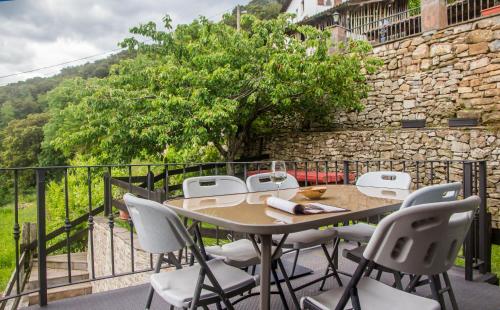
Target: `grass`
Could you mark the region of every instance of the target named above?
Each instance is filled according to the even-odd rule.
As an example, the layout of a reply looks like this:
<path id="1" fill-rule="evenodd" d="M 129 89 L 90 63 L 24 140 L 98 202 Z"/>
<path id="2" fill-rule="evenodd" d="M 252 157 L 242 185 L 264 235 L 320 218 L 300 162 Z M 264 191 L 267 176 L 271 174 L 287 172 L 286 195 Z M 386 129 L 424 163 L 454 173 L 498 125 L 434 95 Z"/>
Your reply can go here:
<path id="1" fill-rule="evenodd" d="M 12 273 L 15 269 L 15 246 L 13 233 L 14 219 L 14 211 L 13 204 L 11 203 L 1 206 L 0 207 L 0 244 L 3 244 L 0 248 L 0 292 L 2 292 L 7 284 Z M 22 201 L 30 201 L 27 203 L 20 203 L 19 214 L 19 224 L 22 228 L 22 223 L 27 222 L 36 222 L 36 205 L 32 202 L 36 200 L 34 194 L 30 194 L 22 197 Z"/>

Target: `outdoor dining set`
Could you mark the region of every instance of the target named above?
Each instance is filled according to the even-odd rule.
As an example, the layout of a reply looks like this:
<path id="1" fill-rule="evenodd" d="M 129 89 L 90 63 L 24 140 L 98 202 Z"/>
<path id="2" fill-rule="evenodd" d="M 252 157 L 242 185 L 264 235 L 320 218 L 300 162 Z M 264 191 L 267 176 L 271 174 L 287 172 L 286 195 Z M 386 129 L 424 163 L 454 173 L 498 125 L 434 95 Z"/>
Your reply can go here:
<path id="1" fill-rule="evenodd" d="M 154 296 L 164 299 L 172 308 L 190 309 L 214 307 L 218 309 L 233 309 L 240 302 L 248 298 L 259 298 L 259 307 L 264 310 L 271 309 L 271 295 L 278 295 L 284 309 L 442 309 L 449 303 L 454 310 L 458 307 L 447 272 L 454 264 L 480 202 L 477 196 L 460 199 L 462 183 L 447 183 L 412 189 L 412 179 L 408 173 L 391 171 L 374 171 L 358 176 L 355 185 L 329 185 L 303 188 L 295 177 L 287 173 L 285 163 L 276 161 L 269 172 L 253 174 L 244 181 L 234 176 L 224 175 L 191 177 L 183 181 L 183 197 L 167 200 L 162 204 L 126 193 L 124 199 L 143 249 L 158 256 L 155 271 L 150 278 L 151 287 L 144 307 L 149 310 Z M 325 260 L 323 272 L 317 272 L 311 281 L 299 285 L 293 280 L 301 274 L 298 258 L 301 252 L 313 248 L 320 248 Z M 221 245 L 205 246 L 200 227 L 202 222 L 232 231 L 244 237 Z M 353 274 L 339 269 L 338 263 L 342 258 L 357 264 Z M 187 266 L 182 264 L 179 256 L 187 247 L 192 261 Z M 316 294 L 299 298 L 295 294 L 307 287 L 314 287 Z M 416 295 L 416 288 L 429 285 L 432 296 Z M 380 218 L 376 226 L 361 221 L 374 217 Z M 165 263 L 175 266 L 175 270 L 161 271 Z M 333 280 L 333 289 L 325 289 L 327 281 Z M 391 284 L 380 282 L 382 276 L 391 279 Z M 341 246 L 341 241 L 349 242 L 350 247 Z M 291 261 L 281 259 L 290 254 Z"/>

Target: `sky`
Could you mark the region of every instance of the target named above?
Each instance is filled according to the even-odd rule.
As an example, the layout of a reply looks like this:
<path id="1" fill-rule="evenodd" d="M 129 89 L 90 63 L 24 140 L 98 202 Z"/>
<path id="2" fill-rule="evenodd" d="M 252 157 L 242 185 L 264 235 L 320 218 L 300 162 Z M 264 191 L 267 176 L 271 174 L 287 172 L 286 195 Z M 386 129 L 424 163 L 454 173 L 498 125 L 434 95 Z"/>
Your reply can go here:
<path id="1" fill-rule="evenodd" d="M 150 21 L 154 21 L 161 25 L 162 16 L 169 14 L 173 20 L 174 25 L 186 23 L 201 15 L 205 16 L 212 20 L 219 20 L 223 13 L 229 12 L 234 6 L 248 2 L 248 0 L 57 0 L 20 0 L 0 1 L 0 77 L 69 61 L 80 58 L 101 54 L 118 48 L 117 43 L 129 36 L 128 30 L 133 26 Z M 0 85 L 37 76 L 50 76 L 56 74 L 63 66 L 0 79 Z M 108 54 L 71 64 L 75 65 L 105 57 Z"/>

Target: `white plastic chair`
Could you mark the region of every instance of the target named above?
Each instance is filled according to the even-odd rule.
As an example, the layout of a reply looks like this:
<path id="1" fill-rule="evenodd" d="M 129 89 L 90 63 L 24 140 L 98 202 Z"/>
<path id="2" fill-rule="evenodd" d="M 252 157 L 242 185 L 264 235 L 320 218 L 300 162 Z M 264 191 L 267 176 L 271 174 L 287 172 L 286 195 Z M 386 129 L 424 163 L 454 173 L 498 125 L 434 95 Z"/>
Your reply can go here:
<path id="1" fill-rule="evenodd" d="M 361 186 L 378 187 L 396 189 L 409 189 L 411 182 L 411 176 L 407 173 L 403 172 L 387 171 L 376 171 L 372 172 L 368 172 L 359 177 L 356 183 L 357 186 Z"/>
<path id="2" fill-rule="evenodd" d="M 256 278 L 237 268 L 227 265 L 221 260 L 212 260 L 207 262 L 176 214 L 167 207 L 156 202 L 136 197 L 127 193 L 124 198 L 129 213 L 134 223 L 138 236 L 139 242 L 144 250 L 159 255 L 154 274 L 150 277 L 151 287 L 146 304 L 146 310 L 150 307 L 153 296 L 155 292 L 171 305 L 175 307 L 195 309 L 199 306 L 205 306 L 222 301 L 228 309 L 234 309 L 229 299 L 255 287 L 257 283 Z M 188 246 L 199 264 L 183 268 L 173 253 Z M 176 266 L 177 270 L 163 273 L 159 273 L 162 262 L 168 262 Z M 211 289 L 202 289 L 203 285 L 207 286 Z"/>
<path id="3" fill-rule="evenodd" d="M 220 175 L 218 176 L 210 176 L 194 177 L 188 178 L 183 181 L 183 190 L 185 198 L 191 198 L 212 196 L 247 193 L 248 191 L 246 185 L 241 179 L 233 176 Z"/>
<path id="4" fill-rule="evenodd" d="M 356 182 L 356 186 L 361 187 L 370 187 L 394 189 L 409 190 L 411 182 L 411 177 L 408 173 L 388 171 L 375 171 L 363 174 Z M 342 226 L 334 229 L 338 232 L 339 238 L 360 243 L 367 243 L 374 231 L 374 226 L 364 223 L 357 223 L 353 225 Z"/>
<path id="5" fill-rule="evenodd" d="M 449 183 L 427 186 L 419 189 L 414 192 L 406 197 L 401 206 L 401 208 L 405 208 L 417 205 L 428 203 L 439 202 L 452 201 L 456 200 L 462 188 L 462 183 L 458 182 Z"/>
<path id="6" fill-rule="evenodd" d="M 312 309 L 316 310 L 333 309 L 340 310 L 349 305 L 356 309 L 394 310 L 399 309 L 404 305 L 404 309 L 417 310 L 431 309 L 436 310 L 441 309 L 440 303 L 434 300 L 414 295 L 408 292 L 402 291 L 367 277 L 362 277 L 367 267 L 374 264 L 409 274 L 433 276 L 445 273 L 453 265 L 460 248 L 470 227 L 473 217 L 473 212 L 478 208 L 480 201 L 479 197 L 473 196 L 463 200 L 424 204 L 416 208 L 404 208 L 386 217 L 380 222 L 362 255 L 362 259 L 349 283 L 343 291 L 337 289 L 331 290 L 314 297 L 306 297 L 301 300 L 303 309 Z M 439 292 L 439 286 L 431 279 L 434 298 Z M 450 220 L 455 216 L 458 220 Z"/>
<path id="7" fill-rule="evenodd" d="M 253 192 L 272 191 L 278 189 L 278 185 L 272 182 L 271 179 L 272 173 L 261 173 L 257 174 L 247 177 L 246 184 L 249 192 Z M 295 177 L 287 173 L 287 177 L 283 183 L 281 184 L 280 189 L 289 189 L 298 188 L 299 184 Z"/>
<path id="8" fill-rule="evenodd" d="M 429 186 L 422 188 L 408 195 L 402 203 L 400 209 L 427 203 L 455 201 L 462 188 L 462 183 L 456 182 Z M 358 223 L 353 225 L 338 227 L 333 228 L 338 232 L 339 238 L 360 243 L 367 243 L 370 239 L 375 231 L 375 226 L 364 223 Z M 365 248 L 362 246 L 352 249 L 345 249 L 342 253 L 344 257 L 359 263 L 361 251 Z M 383 268 L 380 268 L 376 279 L 380 279 L 382 272 L 390 272 L 394 274 L 396 286 L 402 288 L 401 280 L 399 274 Z M 338 250 L 339 240 L 337 240 L 334 246 L 336 252 Z M 320 288 L 324 287 L 324 280 Z"/>

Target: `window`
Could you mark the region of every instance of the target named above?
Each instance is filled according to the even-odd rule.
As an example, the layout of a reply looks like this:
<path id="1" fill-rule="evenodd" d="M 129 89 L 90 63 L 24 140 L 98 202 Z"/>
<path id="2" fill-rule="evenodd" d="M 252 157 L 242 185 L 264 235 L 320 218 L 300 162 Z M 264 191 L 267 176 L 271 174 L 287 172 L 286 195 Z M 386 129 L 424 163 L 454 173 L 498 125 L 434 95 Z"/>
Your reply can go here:
<path id="1" fill-rule="evenodd" d="M 317 0 L 317 4 L 322 6 L 325 5 L 325 0 Z"/>

